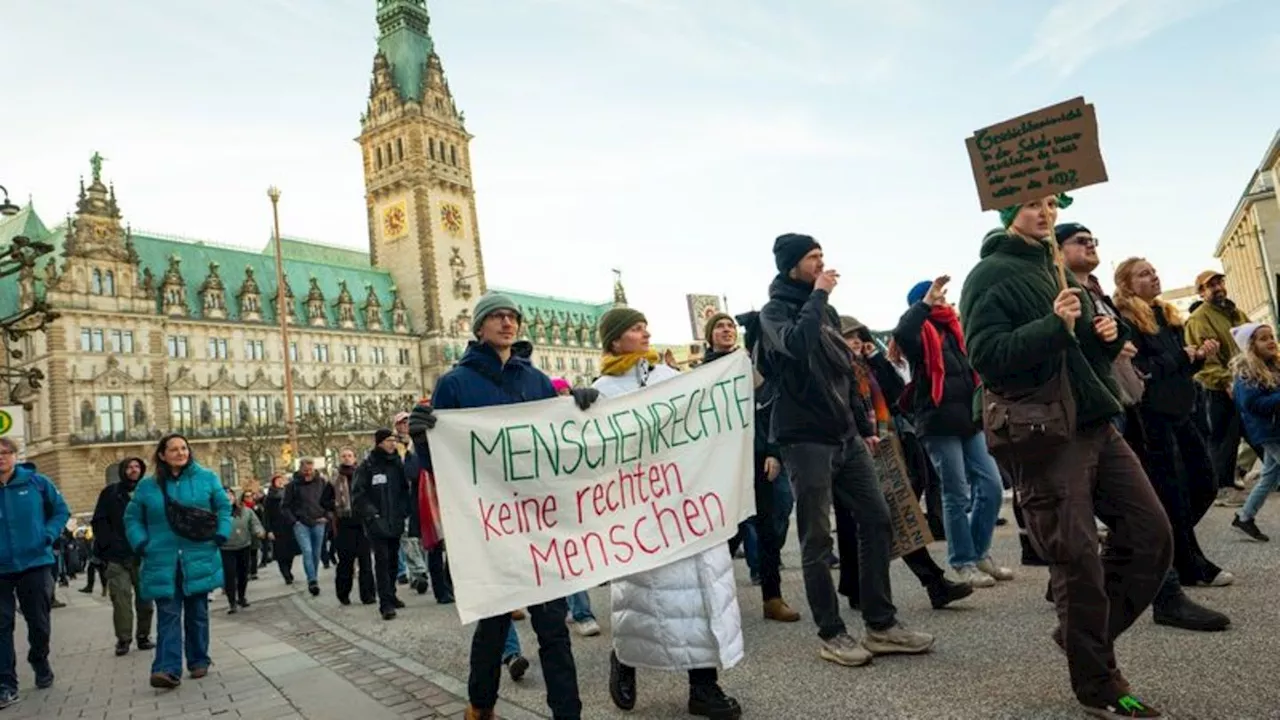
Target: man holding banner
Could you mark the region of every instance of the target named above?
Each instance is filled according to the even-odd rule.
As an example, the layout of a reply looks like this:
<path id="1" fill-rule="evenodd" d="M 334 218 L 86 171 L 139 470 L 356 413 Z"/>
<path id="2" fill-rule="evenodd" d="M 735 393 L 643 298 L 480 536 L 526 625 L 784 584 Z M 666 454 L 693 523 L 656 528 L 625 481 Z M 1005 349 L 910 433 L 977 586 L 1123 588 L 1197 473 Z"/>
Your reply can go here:
<path id="1" fill-rule="evenodd" d="M 424 467 L 435 470 L 444 501 L 450 486 L 467 482 L 467 478 L 447 476 L 434 467 L 426 432 L 437 424 L 433 409 L 447 410 L 484 407 L 536 401 L 557 397 L 550 380 L 526 358 L 511 354 L 523 319 L 518 306 L 509 298 L 495 292 L 480 297 L 474 309 L 472 329 L 476 338 L 455 367 L 440 378 L 432 395 L 432 405 L 419 405 L 410 413 L 409 432 Z M 568 604 L 561 598 L 529 606 L 528 610 L 540 647 L 539 653 L 547 690 L 547 701 L 555 720 L 580 720 L 582 710 L 569 632 L 565 620 Z M 504 645 L 512 624 L 511 612 L 502 612 L 478 621 L 472 642 L 466 720 L 492 720 L 500 686 Z M 577 389 L 573 395 L 581 408 L 588 407 L 598 394 L 592 389 Z M 447 535 L 451 523 L 465 519 L 444 517 Z M 461 600 L 465 587 L 457 586 L 454 591 Z M 463 547 L 450 541 L 450 547 Z"/>

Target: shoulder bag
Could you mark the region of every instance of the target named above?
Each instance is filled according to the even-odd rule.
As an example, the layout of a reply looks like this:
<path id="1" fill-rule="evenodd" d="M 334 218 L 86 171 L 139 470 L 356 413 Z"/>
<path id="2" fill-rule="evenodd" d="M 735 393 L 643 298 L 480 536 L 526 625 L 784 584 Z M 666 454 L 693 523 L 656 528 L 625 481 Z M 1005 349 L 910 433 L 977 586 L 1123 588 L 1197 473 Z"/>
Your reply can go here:
<path id="1" fill-rule="evenodd" d="M 213 511 L 179 503 L 171 499 L 167 491 L 167 479 L 157 479 L 162 492 L 166 519 L 172 531 L 181 537 L 194 542 L 206 542 L 214 539 L 217 526 L 217 516 Z"/>
<path id="2" fill-rule="evenodd" d="M 1074 436 L 1076 420 L 1076 404 L 1070 386 L 1066 357 L 1064 352 L 1057 373 L 1045 383 L 1030 391 L 1019 393 L 1007 393 L 997 392 L 984 384 L 982 419 L 989 452 L 999 459 L 1018 459 L 1049 451 L 1067 443 Z"/>

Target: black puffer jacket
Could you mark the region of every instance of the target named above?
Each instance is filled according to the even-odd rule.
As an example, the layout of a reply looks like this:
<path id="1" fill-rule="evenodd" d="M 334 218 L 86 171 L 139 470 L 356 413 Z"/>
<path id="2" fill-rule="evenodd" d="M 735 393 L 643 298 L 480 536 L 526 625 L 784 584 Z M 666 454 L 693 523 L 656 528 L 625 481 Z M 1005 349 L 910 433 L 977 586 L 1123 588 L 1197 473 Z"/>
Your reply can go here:
<path id="1" fill-rule="evenodd" d="M 141 458 L 131 457 L 121 461 L 118 466 L 118 481 L 106 487 L 100 492 L 91 521 L 94 538 L 93 543 L 93 555 L 103 561 L 124 564 L 132 560 L 135 556 L 126 538 L 124 518 L 125 510 L 131 499 L 136 483 L 128 481 L 125 475 L 126 467 L 133 462 L 140 463 L 141 469 L 138 480 L 145 476 L 146 464 Z"/>
<path id="2" fill-rule="evenodd" d="M 850 386 L 853 381 L 852 356 L 840 334 L 838 313 L 828 304 L 828 293 L 779 274 L 770 285 L 770 300 L 760 312 L 761 350 L 758 367 L 763 376 L 774 384 L 777 393 L 771 418 L 771 439 L 780 444 L 804 442 L 841 445 L 855 427 L 854 413 L 849 404 Z"/>
<path id="3" fill-rule="evenodd" d="M 960 343 L 946 327 L 930 319 L 931 306 L 921 301 L 912 305 L 902 317 L 894 333 L 894 339 L 910 365 L 912 381 L 912 396 L 904 401 L 913 414 L 917 435 L 921 437 L 970 437 L 978 430 L 973 417 L 973 404 L 976 385 L 973 371 Z M 935 405 L 931 395 L 931 381 L 927 373 L 921 335 L 925 322 L 932 324 L 942 340 L 943 369 L 945 374 L 941 402 Z"/>
<path id="4" fill-rule="evenodd" d="M 1197 386 L 1193 377 L 1203 366 L 1204 360 L 1192 362 L 1184 349 L 1186 342 L 1183 327 L 1170 325 L 1161 306 L 1154 306 L 1153 310 L 1159 332 L 1147 335 L 1131 325 L 1131 338 L 1139 352 L 1133 359 L 1134 366 L 1146 376 L 1146 385 L 1142 405 L 1145 410 L 1176 418 L 1185 418 L 1190 416 L 1196 404 Z"/>
<path id="5" fill-rule="evenodd" d="M 352 493 L 352 502 L 355 513 L 362 519 L 369 534 L 372 538 L 391 539 L 398 538 L 404 534 L 406 520 L 410 510 L 410 494 L 403 461 L 396 452 L 389 453 L 376 446 L 357 468 Z"/>

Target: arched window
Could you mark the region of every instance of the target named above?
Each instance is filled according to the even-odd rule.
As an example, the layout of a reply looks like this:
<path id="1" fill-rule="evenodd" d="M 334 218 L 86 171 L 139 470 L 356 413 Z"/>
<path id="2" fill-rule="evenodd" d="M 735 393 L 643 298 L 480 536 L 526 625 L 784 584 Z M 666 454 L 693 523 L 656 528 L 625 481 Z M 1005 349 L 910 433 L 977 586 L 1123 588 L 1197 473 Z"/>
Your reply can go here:
<path id="1" fill-rule="evenodd" d="M 436 146 L 436 142 L 434 138 L 429 138 L 429 153 L 430 159 L 435 160 L 437 159 Z"/>
<path id="2" fill-rule="evenodd" d="M 457 166 L 457 161 L 456 146 L 450 145 L 450 162 L 452 165 Z"/>
<path id="3" fill-rule="evenodd" d="M 395 142 L 396 144 L 396 148 L 397 160 L 403 160 L 403 147 L 402 138 L 397 138 Z"/>
<path id="4" fill-rule="evenodd" d="M 115 280 L 113 271 L 107 270 L 104 277 L 103 289 L 105 295 L 112 296 L 116 296 Z"/>
<path id="5" fill-rule="evenodd" d="M 233 488 L 237 486 L 237 476 L 235 460 L 230 456 L 224 456 L 220 464 L 219 473 L 224 488 Z"/>
<path id="6" fill-rule="evenodd" d="M 92 272 L 91 289 L 91 294 L 100 295 L 103 293 L 103 285 L 102 276 L 100 270 L 94 269 Z"/>
<path id="7" fill-rule="evenodd" d="M 375 169 L 380 170 L 383 166 L 383 159 L 382 148 L 378 147 L 376 150 L 376 156 Z"/>

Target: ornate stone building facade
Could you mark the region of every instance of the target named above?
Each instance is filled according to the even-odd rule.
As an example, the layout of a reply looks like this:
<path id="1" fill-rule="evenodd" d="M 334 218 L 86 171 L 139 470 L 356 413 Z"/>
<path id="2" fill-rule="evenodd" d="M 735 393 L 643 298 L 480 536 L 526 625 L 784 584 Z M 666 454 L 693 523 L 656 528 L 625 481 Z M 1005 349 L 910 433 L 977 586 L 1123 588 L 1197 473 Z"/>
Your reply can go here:
<path id="1" fill-rule="evenodd" d="M 232 485 L 262 479 L 284 463 L 284 352 L 290 352 L 301 455 L 321 455 L 366 435 L 428 392 L 440 374 L 457 361 L 470 338 L 470 307 L 487 288 L 470 166 L 469 136 L 433 47 L 424 0 L 378 0 L 377 19 L 381 31 L 359 142 L 363 150 L 369 253 L 284 237 L 281 241 L 291 346 L 284 349 L 278 327 L 274 241 L 254 251 L 134 230 L 125 221 L 113 186 L 103 180 L 101 158 L 94 155 L 90 183 L 81 182 L 75 214 L 50 228 L 30 204 L 14 217 L 0 219 L 0 246 L 21 235 L 56 247 L 40 269 L 0 288 L 0 315 L 7 315 L 43 296 L 60 315 L 47 332 L 6 347 L 9 364 L 41 368 L 47 379 L 41 388 L 10 387 L 9 398 L 28 407 L 28 457 L 60 484 L 75 512 L 86 512 L 120 460 L 133 454 L 150 458 L 156 437 L 173 428 L 189 435 L 197 459 Z M 612 301 L 584 302 L 506 289 L 526 316 L 525 338 L 535 345 L 533 361 L 545 371 L 583 385 L 595 378 L 600 351 L 596 328 L 599 315 L 626 297 L 619 281 Z"/>

